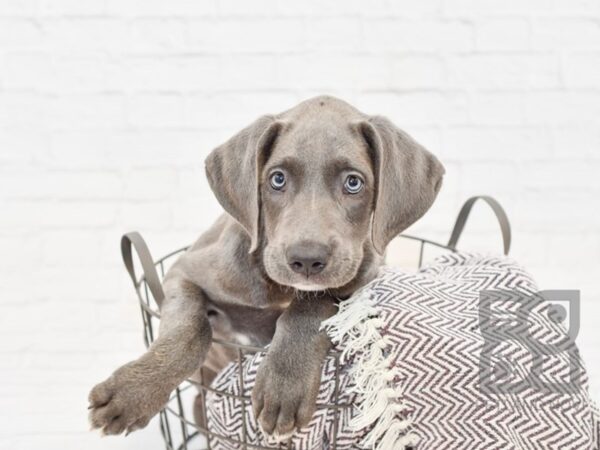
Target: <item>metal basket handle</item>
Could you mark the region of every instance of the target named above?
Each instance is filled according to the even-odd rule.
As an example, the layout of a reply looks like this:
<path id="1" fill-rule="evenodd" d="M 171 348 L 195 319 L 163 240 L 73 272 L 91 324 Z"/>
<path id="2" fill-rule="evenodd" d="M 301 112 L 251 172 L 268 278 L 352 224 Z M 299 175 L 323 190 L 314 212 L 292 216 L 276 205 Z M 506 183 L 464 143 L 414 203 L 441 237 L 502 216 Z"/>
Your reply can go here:
<path id="1" fill-rule="evenodd" d="M 134 231 L 123 235 L 121 241 L 121 249 L 123 261 L 127 271 L 137 291 L 138 281 L 135 272 L 135 268 L 133 263 L 132 250 L 132 246 L 134 247 L 142 267 L 144 278 L 150 291 L 159 307 L 160 307 L 165 296 L 161 283 L 148 247 L 139 232 Z"/>
<path id="2" fill-rule="evenodd" d="M 449 240 L 448 243 L 448 247 L 456 251 L 456 246 L 464 228 L 474 203 L 478 200 L 482 200 L 488 204 L 492 209 L 499 223 L 503 240 L 504 254 L 508 255 L 511 243 L 511 227 L 506 213 L 498 201 L 489 196 L 475 196 L 468 199 L 463 205 L 458 215 Z"/>

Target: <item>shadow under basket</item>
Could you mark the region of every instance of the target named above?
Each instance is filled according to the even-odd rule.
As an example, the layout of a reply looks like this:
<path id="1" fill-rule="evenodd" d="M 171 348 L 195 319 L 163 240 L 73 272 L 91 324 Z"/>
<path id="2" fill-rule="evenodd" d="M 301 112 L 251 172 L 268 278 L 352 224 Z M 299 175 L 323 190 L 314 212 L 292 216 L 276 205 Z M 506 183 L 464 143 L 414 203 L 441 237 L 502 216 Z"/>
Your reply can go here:
<path id="1" fill-rule="evenodd" d="M 167 450 L 211 450 L 211 438 L 228 443 L 232 448 L 260 450 L 294 449 L 292 441 L 275 446 L 258 445 L 248 441 L 246 433 L 246 415 L 242 414 L 242 440 L 211 431 L 209 424 L 205 427 L 197 425 L 194 420 L 193 408 L 195 399 L 199 394 L 203 416 L 207 418 L 207 393 L 231 397 L 239 401 L 242 409 L 251 409 L 251 400 L 249 396 L 242 396 L 215 389 L 206 383 L 186 380 L 171 395 L 169 401 L 159 415 L 160 430 Z M 139 233 L 133 231 L 123 236 L 121 243 L 123 260 L 134 285 L 141 309 L 144 333 L 144 342 L 147 347 L 153 342 L 157 333 L 160 316 L 159 305 L 164 297 L 161 282 L 169 266 L 189 247 L 183 247 L 168 254 L 157 260 L 153 260 L 145 242 Z M 504 254 L 509 253 L 511 238 L 509 221 L 504 210 L 496 200 L 487 196 L 476 196 L 467 200 L 462 207 L 455 222 L 449 241 L 445 244 L 414 236 L 402 234 L 398 236 L 400 242 L 407 244 L 402 250 L 411 256 L 408 268 L 419 269 L 426 262 L 446 251 L 456 251 L 456 247 L 474 203 L 478 200 L 486 202 L 492 209 L 499 223 L 503 238 Z M 237 374 L 241 385 L 244 385 L 244 375 L 241 369 L 245 355 L 264 352 L 263 348 L 245 345 L 213 339 L 212 344 L 229 348 L 237 353 Z M 336 418 L 344 408 L 352 408 L 352 405 L 338 403 L 339 369 L 339 353 L 332 351 L 327 357 L 335 359 L 334 404 L 318 404 L 317 408 L 330 409 Z M 132 248 L 136 250 L 142 270 L 141 277 L 136 275 L 133 259 Z M 334 429 L 332 442 L 329 447 L 336 450 L 337 429 Z"/>

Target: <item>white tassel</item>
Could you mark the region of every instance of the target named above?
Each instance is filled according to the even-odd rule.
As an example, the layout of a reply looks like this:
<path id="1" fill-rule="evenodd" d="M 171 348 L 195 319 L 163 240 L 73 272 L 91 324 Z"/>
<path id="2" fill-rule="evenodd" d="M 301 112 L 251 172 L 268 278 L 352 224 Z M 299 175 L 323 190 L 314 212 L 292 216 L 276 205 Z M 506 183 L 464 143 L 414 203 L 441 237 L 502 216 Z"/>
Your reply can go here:
<path id="1" fill-rule="evenodd" d="M 385 433 L 378 444 L 373 448 L 376 450 L 387 450 L 404 449 L 409 446 L 415 446 L 418 442 L 417 436 L 413 434 L 405 434 L 407 428 L 410 424 L 404 421 L 392 424 L 390 427 Z"/>
<path id="2" fill-rule="evenodd" d="M 358 431 L 372 426 L 371 430 L 366 434 L 360 444 L 362 448 L 370 448 L 374 450 L 403 450 L 408 446 L 415 445 L 418 440 L 416 435 L 410 432 L 411 421 L 402 417 L 408 407 L 401 401 L 402 393 L 401 386 L 394 386 L 394 381 L 401 376 L 398 368 L 392 366 L 392 355 L 386 355 L 385 349 L 390 345 L 389 340 L 381 335 L 380 330 L 385 324 L 376 305 L 378 303 L 369 294 L 366 287 L 351 298 L 341 303 L 337 314 L 323 322 L 321 329 L 325 329 L 333 342 L 343 347 L 341 361 L 345 362 L 354 358 L 349 374 L 355 384 L 350 390 L 358 395 L 354 416 L 349 423 L 351 429 Z"/>
<path id="3" fill-rule="evenodd" d="M 364 320 L 370 314 L 376 314 L 377 310 L 373 307 L 374 301 L 361 292 L 354 297 L 339 304 L 339 310 L 334 316 L 321 323 L 321 329 L 327 329 L 329 335 L 332 340 L 340 342 L 342 338 L 348 334 Z"/>

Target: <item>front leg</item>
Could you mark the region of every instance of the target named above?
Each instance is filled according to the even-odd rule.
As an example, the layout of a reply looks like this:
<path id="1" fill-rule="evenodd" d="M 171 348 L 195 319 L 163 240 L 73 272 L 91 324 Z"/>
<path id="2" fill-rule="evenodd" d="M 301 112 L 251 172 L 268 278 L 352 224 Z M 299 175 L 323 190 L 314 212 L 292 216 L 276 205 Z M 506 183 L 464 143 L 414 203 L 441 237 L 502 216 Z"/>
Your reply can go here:
<path id="1" fill-rule="evenodd" d="M 320 385 L 320 378 L 323 361 L 332 345 L 325 331 L 320 330 L 321 322 L 336 313 L 335 300 L 328 296 L 314 297 L 305 296 L 294 299 L 288 308 L 278 319 L 275 335 L 268 351 L 258 370 L 255 385 L 251 395 L 254 413 L 263 432 L 282 440 L 290 436 L 296 428 L 301 428 L 309 423 L 315 410 L 316 400 Z"/>
<path id="2" fill-rule="evenodd" d="M 141 357 L 117 369 L 108 379 L 94 387 L 89 395 L 90 422 L 93 428 L 98 428 L 105 434 L 119 434 L 125 431 L 129 432 L 146 426 L 152 417 L 160 411 L 167 402 L 170 394 L 184 379 L 192 374 L 201 364 L 209 348 L 212 334 L 205 308 L 205 302 L 199 288 L 179 277 L 173 277 L 165 281 L 164 286 L 166 297 L 161 308 L 161 320 L 158 338 Z"/>

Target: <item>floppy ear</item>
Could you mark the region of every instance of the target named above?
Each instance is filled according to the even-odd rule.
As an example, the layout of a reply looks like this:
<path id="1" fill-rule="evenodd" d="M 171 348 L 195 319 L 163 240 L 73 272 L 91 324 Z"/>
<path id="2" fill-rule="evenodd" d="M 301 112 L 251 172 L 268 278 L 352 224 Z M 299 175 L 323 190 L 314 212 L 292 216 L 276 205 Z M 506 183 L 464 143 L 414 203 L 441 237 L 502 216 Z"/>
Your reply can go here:
<path id="1" fill-rule="evenodd" d="M 259 181 L 260 172 L 282 124 L 275 121 L 273 116 L 263 116 L 211 152 L 205 161 L 205 169 L 210 186 L 221 205 L 232 217 L 242 225 L 251 238 L 250 253 L 257 249 L 259 239 L 260 197 Z"/>
<path id="2" fill-rule="evenodd" d="M 377 252 L 383 254 L 388 243 L 397 235 L 421 217 L 431 206 L 440 188 L 445 170 L 436 157 L 384 117 L 375 116 L 366 121 L 360 122 L 359 127 L 371 150 L 376 180 L 376 196 L 372 222 L 372 241 Z"/>

